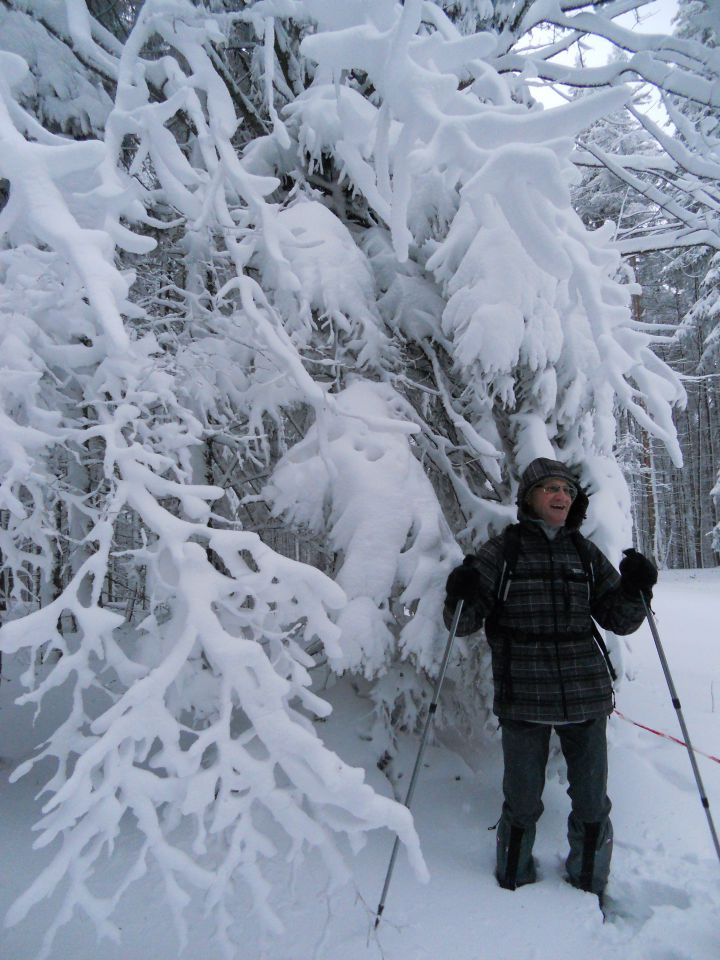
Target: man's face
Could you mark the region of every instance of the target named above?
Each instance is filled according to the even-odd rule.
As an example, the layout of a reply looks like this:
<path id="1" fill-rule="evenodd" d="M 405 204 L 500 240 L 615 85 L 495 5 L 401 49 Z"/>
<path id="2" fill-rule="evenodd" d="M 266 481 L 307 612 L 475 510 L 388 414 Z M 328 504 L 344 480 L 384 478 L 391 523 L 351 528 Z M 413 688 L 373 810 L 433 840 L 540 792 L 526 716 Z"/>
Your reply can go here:
<path id="1" fill-rule="evenodd" d="M 527 500 L 538 518 L 552 526 L 561 526 L 565 524 L 570 507 L 576 495 L 575 488 L 565 480 L 561 478 L 549 478 L 532 488 Z"/>

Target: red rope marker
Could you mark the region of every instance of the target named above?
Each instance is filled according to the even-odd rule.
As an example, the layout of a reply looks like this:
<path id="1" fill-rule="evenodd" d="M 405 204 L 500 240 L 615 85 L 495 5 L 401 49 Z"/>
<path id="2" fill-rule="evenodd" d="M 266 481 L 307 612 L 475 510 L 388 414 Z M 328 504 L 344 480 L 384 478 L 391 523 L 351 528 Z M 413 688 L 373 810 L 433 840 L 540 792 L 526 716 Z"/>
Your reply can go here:
<path id="1" fill-rule="evenodd" d="M 660 737 L 671 741 L 687 748 L 688 744 L 684 741 L 671 735 L 652 728 L 636 721 L 626 716 L 620 711 L 615 708 L 614 712 L 618 717 L 635 726 Z M 693 746 L 692 749 L 694 753 L 699 754 L 717 763 L 720 763 L 720 757 L 711 755 Z"/>

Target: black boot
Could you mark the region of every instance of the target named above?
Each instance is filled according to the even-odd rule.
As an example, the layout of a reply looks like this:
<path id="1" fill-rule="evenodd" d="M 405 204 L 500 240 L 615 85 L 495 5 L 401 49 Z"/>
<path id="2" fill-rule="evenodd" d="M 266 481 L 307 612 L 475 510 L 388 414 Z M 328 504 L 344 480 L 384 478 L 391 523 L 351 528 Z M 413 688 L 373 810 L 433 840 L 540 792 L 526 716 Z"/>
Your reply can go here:
<path id="1" fill-rule="evenodd" d="M 514 890 L 518 887 L 535 882 L 536 878 L 535 862 L 531 855 L 532 845 L 534 838 L 534 829 L 529 830 L 521 826 L 513 824 L 508 827 L 502 819 L 498 828 L 497 847 L 497 862 L 496 877 L 499 884 L 503 889 Z"/>

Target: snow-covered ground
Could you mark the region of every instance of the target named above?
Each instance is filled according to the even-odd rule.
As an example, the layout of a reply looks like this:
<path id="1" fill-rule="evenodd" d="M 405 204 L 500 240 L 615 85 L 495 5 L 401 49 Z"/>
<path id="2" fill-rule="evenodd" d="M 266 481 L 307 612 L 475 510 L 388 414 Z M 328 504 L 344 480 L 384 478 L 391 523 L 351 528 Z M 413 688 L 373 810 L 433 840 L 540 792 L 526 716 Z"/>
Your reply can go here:
<path id="1" fill-rule="evenodd" d="M 238 903 L 237 960 L 354 960 L 377 957 L 386 960 L 562 960 L 587 956 L 597 960 L 716 960 L 720 955 L 720 870 L 685 748 L 615 717 L 611 721 L 611 793 L 616 842 L 610 893 L 617 906 L 612 921 L 604 924 L 593 897 L 574 890 L 563 883 L 564 832 L 569 800 L 557 771 L 549 779 L 536 848 L 541 874 L 539 883 L 512 893 L 499 889 L 492 876 L 495 834 L 490 829 L 499 816 L 501 767 L 499 742 L 490 742 L 477 754 L 465 745 L 464 759 L 441 744 L 429 747 L 413 808 L 432 879 L 426 886 L 416 882 L 401 852 L 390 889 L 384 919 L 376 934 L 371 927 L 393 838 L 378 834 L 356 858 L 356 886 L 326 894 L 311 864 L 299 875 L 285 877 L 279 864 L 277 881 L 287 892 L 284 936 L 263 939 L 245 903 Z M 657 621 L 693 741 L 698 750 L 720 757 L 720 570 L 664 573 L 656 592 Z M 0 775 L 0 911 L 2 915 L 48 859 L 47 851 L 31 851 L 32 825 L 40 817 L 35 773 L 11 787 L 7 779 L 16 760 L 26 755 L 42 729 L 32 732 L 27 715 L 10 702 L 19 689 L 13 663 L 7 661 L 0 691 L 0 756 L 5 757 Z M 157 878 L 149 874 L 130 890 L 118 910 L 122 944 L 98 943 L 87 919 L 75 918 L 58 935 L 51 960 L 178 960 L 178 946 Z M 617 706 L 627 718 L 677 737 L 677 722 L 649 629 L 645 626 L 631 638 L 633 679 L 622 682 Z M 336 705 L 335 715 L 324 726 L 325 739 L 350 763 L 368 766 L 368 780 L 387 793 L 388 783 L 369 761 L 368 745 L 357 735 L 368 703 L 348 696 L 348 687 L 340 684 L 326 694 Z M 40 904 L 22 925 L 0 931 L 1 960 L 33 960 L 57 901 Z M 200 960 L 221 960 L 199 902 L 194 913 L 187 956 Z M 720 763 L 700 756 L 698 760 L 714 817 L 720 821 Z M 138 838 L 128 830 L 115 853 L 120 859 L 137 846 Z M 410 768 L 416 743 L 409 741 L 402 760 Z M 103 879 L 104 893 L 113 890 L 112 863 Z"/>

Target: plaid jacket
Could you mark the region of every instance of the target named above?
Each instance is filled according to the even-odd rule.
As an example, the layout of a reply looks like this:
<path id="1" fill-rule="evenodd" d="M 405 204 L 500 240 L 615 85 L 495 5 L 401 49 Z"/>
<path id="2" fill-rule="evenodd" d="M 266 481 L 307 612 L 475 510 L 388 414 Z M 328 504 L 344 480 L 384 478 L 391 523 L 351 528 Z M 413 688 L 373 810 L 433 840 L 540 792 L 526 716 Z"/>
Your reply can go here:
<path id="1" fill-rule="evenodd" d="M 619 574 L 596 546 L 585 540 L 592 567 L 592 580 L 590 584 L 568 528 L 561 528 L 554 539 L 548 538 L 540 525 L 527 519 L 521 519 L 519 553 L 505 602 L 501 605 L 497 600 L 504 560 L 504 540 L 502 534 L 485 543 L 471 561 L 479 576 L 481 587 L 475 599 L 465 603 L 458 627 L 458 635 L 470 634 L 484 624 L 491 649 L 494 686 L 494 711 L 500 718 L 550 722 L 577 722 L 611 713 L 613 705 L 612 685 L 605 659 L 592 635 L 591 615 L 601 626 L 623 636 L 636 630 L 645 618 L 641 599 L 624 593 Z M 449 624 L 453 614 L 452 605 L 446 602 L 445 619 Z"/>

